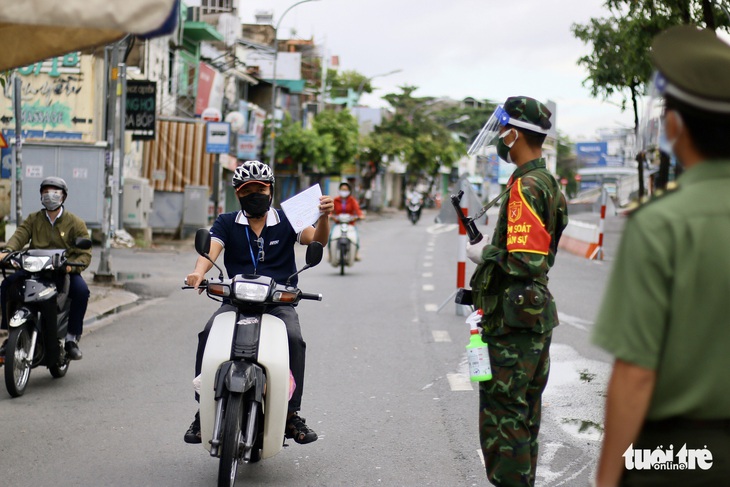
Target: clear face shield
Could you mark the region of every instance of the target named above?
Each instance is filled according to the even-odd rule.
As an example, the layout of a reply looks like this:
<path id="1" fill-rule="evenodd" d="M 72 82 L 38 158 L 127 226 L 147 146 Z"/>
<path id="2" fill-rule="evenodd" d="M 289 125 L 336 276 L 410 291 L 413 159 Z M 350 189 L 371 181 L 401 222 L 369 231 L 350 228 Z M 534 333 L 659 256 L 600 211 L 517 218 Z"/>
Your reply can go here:
<path id="1" fill-rule="evenodd" d="M 664 132 L 664 128 L 663 119 L 665 111 L 665 94 L 667 82 L 665 78 L 659 72 L 655 72 L 653 76 L 646 103 L 643 115 L 640 121 L 636 141 L 636 148 L 637 158 L 650 163 L 659 158 L 658 149 L 667 150 L 666 138 Z"/>
<path id="2" fill-rule="evenodd" d="M 495 110 L 486 123 L 473 142 L 467 152 L 470 157 L 475 155 L 483 148 L 494 145 L 495 138 L 499 135 L 501 128 L 507 125 L 510 121 L 510 117 L 501 104 Z"/>

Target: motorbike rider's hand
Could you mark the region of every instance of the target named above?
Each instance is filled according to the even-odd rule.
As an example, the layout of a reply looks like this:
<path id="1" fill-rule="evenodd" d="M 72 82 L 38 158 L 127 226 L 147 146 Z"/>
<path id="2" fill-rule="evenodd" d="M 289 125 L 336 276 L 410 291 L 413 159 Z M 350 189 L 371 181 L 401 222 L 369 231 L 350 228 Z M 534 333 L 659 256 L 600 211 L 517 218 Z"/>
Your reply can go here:
<path id="1" fill-rule="evenodd" d="M 483 258 L 482 255 L 484 247 L 488 244 L 488 239 L 484 235 L 480 242 L 475 244 L 467 243 L 466 253 L 469 259 L 476 264 L 479 264 L 483 262 Z"/>
<path id="2" fill-rule="evenodd" d="M 199 295 L 203 292 L 203 288 L 198 287 L 201 282 L 206 278 L 203 274 L 193 271 L 195 272 L 188 274 L 185 281 L 188 286 L 191 286 L 198 291 Z"/>
<path id="3" fill-rule="evenodd" d="M 319 209 L 322 215 L 331 215 L 334 210 L 334 203 L 333 199 L 329 196 L 324 195 L 320 197 Z"/>

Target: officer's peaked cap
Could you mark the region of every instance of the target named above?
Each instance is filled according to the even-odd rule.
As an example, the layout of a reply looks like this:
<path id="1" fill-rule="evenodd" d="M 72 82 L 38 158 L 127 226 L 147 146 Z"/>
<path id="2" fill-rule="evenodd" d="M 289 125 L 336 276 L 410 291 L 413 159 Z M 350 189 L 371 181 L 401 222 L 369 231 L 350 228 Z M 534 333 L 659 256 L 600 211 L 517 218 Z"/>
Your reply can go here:
<path id="1" fill-rule="evenodd" d="M 713 31 L 687 25 L 671 27 L 655 37 L 652 44 L 651 59 L 666 83 L 663 89 L 664 93 L 691 107 L 704 111 L 730 115 L 730 45 L 719 39 Z"/>

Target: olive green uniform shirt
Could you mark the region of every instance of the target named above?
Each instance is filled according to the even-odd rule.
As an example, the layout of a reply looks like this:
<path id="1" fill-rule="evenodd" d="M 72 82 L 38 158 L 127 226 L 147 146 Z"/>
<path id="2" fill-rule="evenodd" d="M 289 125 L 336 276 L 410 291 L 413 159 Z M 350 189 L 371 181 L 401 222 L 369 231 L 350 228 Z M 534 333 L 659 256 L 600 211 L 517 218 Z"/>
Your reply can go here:
<path id="1" fill-rule="evenodd" d="M 67 249 L 68 261 L 86 264 L 82 267 L 75 267 L 71 268 L 71 273 L 80 273 L 90 264 L 92 255 L 90 250 L 77 249 L 74 245 L 76 238 L 89 238 L 89 234 L 84 221 L 64 208 L 52 225 L 44 210 L 30 214 L 21 224 L 6 244 L 6 249 L 16 251 L 21 249 L 30 242 L 29 249 Z"/>
<path id="2" fill-rule="evenodd" d="M 728 305 L 730 295 L 730 161 L 710 161 L 690 168 L 678 180 L 678 188 L 637 210 L 627 222 L 593 335 L 593 342 L 623 361 L 656 371 L 656 383 L 647 416 L 650 421 L 679 416 L 697 419 L 730 418 L 730 317 Z"/>

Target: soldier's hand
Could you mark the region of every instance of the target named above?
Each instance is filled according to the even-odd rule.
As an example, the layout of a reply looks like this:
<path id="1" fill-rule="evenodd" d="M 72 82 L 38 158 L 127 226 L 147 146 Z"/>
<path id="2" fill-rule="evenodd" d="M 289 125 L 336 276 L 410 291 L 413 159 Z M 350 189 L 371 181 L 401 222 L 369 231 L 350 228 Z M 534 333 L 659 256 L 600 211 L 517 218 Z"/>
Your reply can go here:
<path id="1" fill-rule="evenodd" d="M 467 247 L 466 252 L 469 259 L 476 264 L 481 264 L 483 261 L 482 253 L 484 248 L 488 243 L 488 240 L 485 235 L 478 243 L 474 244 L 467 243 Z"/>

